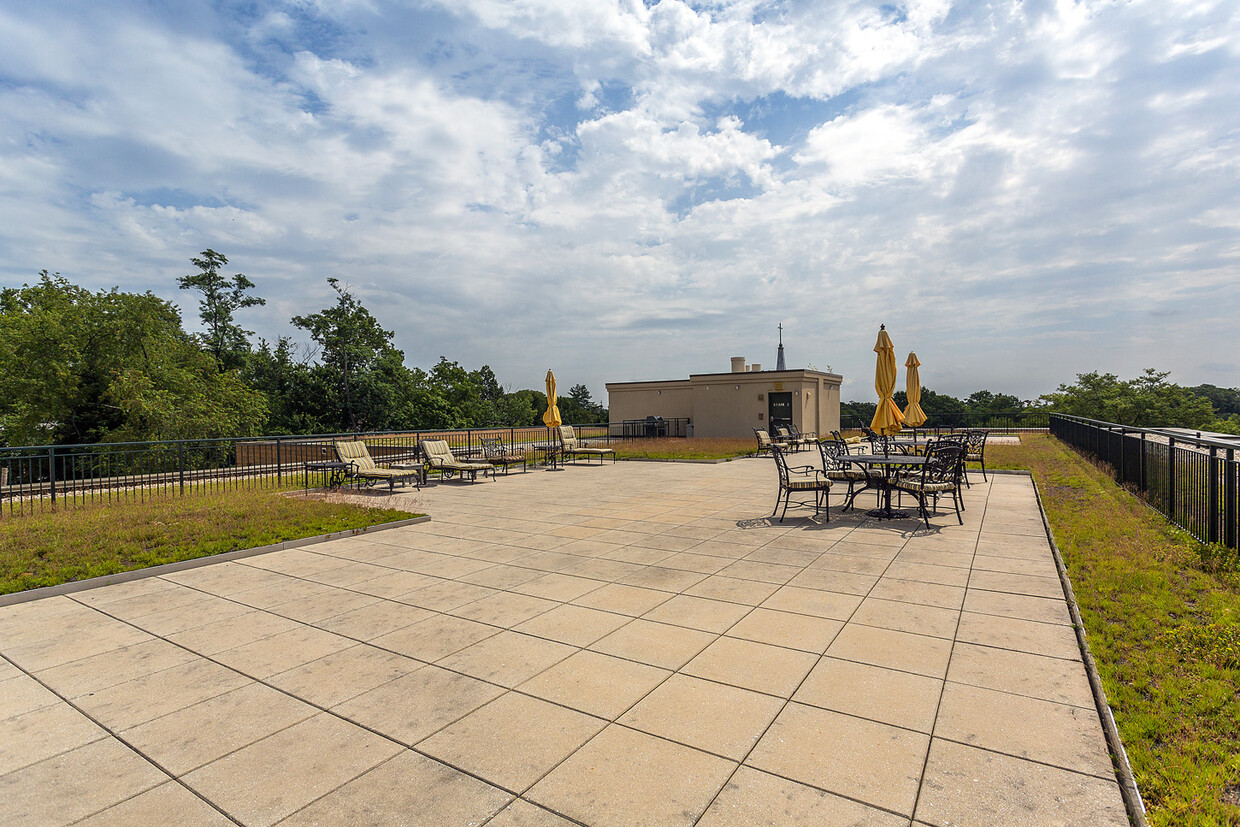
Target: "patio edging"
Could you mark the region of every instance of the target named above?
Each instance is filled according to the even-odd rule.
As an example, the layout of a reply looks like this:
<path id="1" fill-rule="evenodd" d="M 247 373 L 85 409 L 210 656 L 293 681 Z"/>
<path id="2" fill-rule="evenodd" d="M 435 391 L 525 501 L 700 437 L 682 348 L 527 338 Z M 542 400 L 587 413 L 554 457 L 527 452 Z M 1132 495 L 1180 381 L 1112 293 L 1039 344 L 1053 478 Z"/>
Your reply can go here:
<path id="1" fill-rule="evenodd" d="M 231 551 L 81 580 L 0 595 L 0 607 L 19 604 L 53 596 L 59 596 L 109 585 L 123 583 L 200 567 L 216 563 L 246 558 L 275 551 L 304 547 L 337 539 L 427 522 L 432 519 L 429 515 L 416 517 L 309 537 L 293 539 L 258 547 Z"/>
<path id="2" fill-rule="evenodd" d="M 1043 506 L 1038 485 L 1030 471 L 1007 471 L 1016 474 L 1028 474 L 1033 485 L 1045 532 L 1053 554 L 1061 585 L 1067 603 L 1096 707 L 1113 760 L 1113 764 L 1127 814 L 1133 827 L 1149 827 L 1145 816 L 1145 806 L 1137 785 L 1094 661 L 1088 647 L 1087 636 L 1067 571 Z"/>

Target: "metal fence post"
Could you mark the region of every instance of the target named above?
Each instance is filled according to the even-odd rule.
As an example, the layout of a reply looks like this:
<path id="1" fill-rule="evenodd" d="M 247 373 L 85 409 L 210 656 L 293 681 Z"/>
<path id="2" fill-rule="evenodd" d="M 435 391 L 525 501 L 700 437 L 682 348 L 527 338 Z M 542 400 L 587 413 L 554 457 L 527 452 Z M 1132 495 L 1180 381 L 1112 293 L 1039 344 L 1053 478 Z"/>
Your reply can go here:
<path id="1" fill-rule="evenodd" d="M 1138 482 L 1139 490 L 1143 492 L 1147 491 L 1146 466 L 1146 435 L 1143 430 L 1140 435 L 1141 444 L 1140 444 L 1139 467 L 1139 477 Z"/>
<path id="2" fill-rule="evenodd" d="M 1238 544 L 1237 531 L 1237 475 L 1238 469 L 1235 460 L 1234 449 L 1226 448 L 1224 494 L 1225 502 L 1223 510 L 1225 523 L 1224 534 L 1224 544 L 1231 548 L 1236 548 Z"/>
<path id="3" fill-rule="evenodd" d="M 1175 514 L 1176 510 L 1175 497 L 1175 441 L 1174 437 L 1169 437 L 1168 441 L 1167 468 L 1167 504 L 1166 513 L 1169 520 L 1175 523 Z"/>
<path id="4" fill-rule="evenodd" d="M 181 494 L 184 494 L 185 477 L 184 456 L 184 442 L 177 442 L 178 454 L 179 488 Z"/>
<path id="5" fill-rule="evenodd" d="M 1219 524 L 1221 520 L 1219 497 L 1219 461 L 1217 455 L 1216 448 L 1211 446 L 1207 467 L 1208 478 L 1207 493 L 1207 508 L 1210 516 L 1207 522 L 1207 542 L 1212 543 L 1218 542 L 1220 537 Z"/>
<path id="6" fill-rule="evenodd" d="M 1122 486 L 1125 481 L 1126 438 L 1125 430 L 1121 428 L 1119 431 L 1119 451 L 1118 464 L 1116 477 L 1118 485 Z"/>
<path id="7" fill-rule="evenodd" d="M 55 458 L 55 451 L 54 446 L 49 446 L 48 451 L 49 466 L 48 470 L 50 494 L 51 504 L 55 505 L 57 496 L 56 487 Z"/>

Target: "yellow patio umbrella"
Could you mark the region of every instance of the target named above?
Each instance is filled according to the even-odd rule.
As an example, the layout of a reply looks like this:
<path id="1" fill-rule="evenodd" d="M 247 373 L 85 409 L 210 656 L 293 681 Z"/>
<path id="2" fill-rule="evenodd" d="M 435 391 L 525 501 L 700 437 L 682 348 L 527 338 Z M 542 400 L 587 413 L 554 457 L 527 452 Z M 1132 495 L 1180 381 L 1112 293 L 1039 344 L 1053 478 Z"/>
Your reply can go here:
<path id="1" fill-rule="evenodd" d="M 883 436 L 900 432 L 904 417 L 894 402 L 893 397 L 897 375 L 897 368 L 893 343 L 885 329 L 885 325 L 880 325 L 880 330 L 874 350 L 877 355 L 875 386 L 879 399 L 875 414 L 870 428 Z"/>
<path id="2" fill-rule="evenodd" d="M 546 391 L 548 406 L 542 418 L 550 433 L 554 429 L 562 425 L 562 418 L 557 404 L 556 381 L 553 371 L 549 369 L 546 376 Z M 547 447 L 550 458 L 551 470 L 563 470 L 558 467 L 557 460 L 558 452 L 555 446 L 556 437 L 551 433 Z"/>
<path id="3" fill-rule="evenodd" d="M 542 418 L 545 424 L 549 428 L 556 428 L 563 424 L 557 404 L 556 387 L 556 380 L 552 370 L 549 369 L 546 376 L 546 391 L 548 407 Z"/>
<path id="4" fill-rule="evenodd" d="M 920 406 L 921 388 L 918 369 L 921 364 L 914 352 L 910 352 L 906 364 L 906 382 L 907 404 L 903 414 L 904 421 L 908 426 L 915 427 L 923 425 L 927 418 Z"/>

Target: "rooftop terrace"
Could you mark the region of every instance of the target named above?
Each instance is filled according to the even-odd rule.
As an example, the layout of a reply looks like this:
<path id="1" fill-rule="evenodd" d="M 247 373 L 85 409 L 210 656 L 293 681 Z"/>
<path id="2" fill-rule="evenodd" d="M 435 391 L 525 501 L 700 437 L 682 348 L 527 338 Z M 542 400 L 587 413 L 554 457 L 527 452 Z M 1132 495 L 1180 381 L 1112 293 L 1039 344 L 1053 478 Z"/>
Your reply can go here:
<path id="1" fill-rule="evenodd" d="M 409 495 L 432 522 L 0 608 L 0 795 L 7 819 L 23 823 L 182 823 L 657 824 L 1127 824 L 1125 812 L 1029 477 L 999 474 L 967 491 L 963 527 L 951 516 L 884 523 L 839 513 L 836 493 L 829 524 L 790 515 L 784 525 L 769 522 L 776 476 L 769 458 L 713 465 L 633 463 L 524 474 L 474 486 L 443 484 Z"/>

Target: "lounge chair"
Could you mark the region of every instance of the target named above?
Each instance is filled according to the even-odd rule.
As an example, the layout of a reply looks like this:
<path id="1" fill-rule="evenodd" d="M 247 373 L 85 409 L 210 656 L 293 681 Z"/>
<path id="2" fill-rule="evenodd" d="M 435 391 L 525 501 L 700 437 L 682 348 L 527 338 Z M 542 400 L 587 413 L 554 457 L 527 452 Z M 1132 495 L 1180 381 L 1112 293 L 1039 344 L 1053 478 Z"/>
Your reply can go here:
<path id="1" fill-rule="evenodd" d="M 460 461 L 455 457 L 446 441 L 442 440 L 425 440 L 420 443 L 421 450 L 431 470 L 439 470 L 442 479 L 448 478 L 453 474 L 459 474 L 462 480 L 468 475 L 471 482 L 476 482 L 477 473 L 481 472 L 485 476 L 488 471 L 495 478 L 495 467 L 487 462 Z"/>
<path id="2" fill-rule="evenodd" d="M 497 468 L 502 468 L 507 475 L 510 467 L 518 463 L 522 465 L 524 473 L 527 469 L 527 461 L 523 453 L 515 451 L 504 445 L 502 438 L 498 437 L 481 437 L 480 442 L 483 451 L 482 460 Z"/>
<path id="3" fill-rule="evenodd" d="M 757 441 L 758 453 L 768 453 L 773 445 L 781 445 L 782 447 L 789 448 L 787 442 L 781 439 L 773 439 L 766 430 L 757 428 L 753 429 Z"/>
<path id="4" fill-rule="evenodd" d="M 794 452 L 799 451 L 804 447 L 803 443 L 792 435 L 788 428 L 781 426 L 774 426 L 774 431 L 773 440 L 780 444 L 786 446 L 787 450 Z"/>
<path id="5" fill-rule="evenodd" d="M 831 433 L 833 440 L 845 446 L 846 452 L 851 452 L 851 446 L 859 446 L 863 441 L 862 436 L 854 436 L 844 437 L 839 430 L 833 430 Z"/>
<path id="6" fill-rule="evenodd" d="M 601 466 L 604 457 L 610 456 L 615 464 L 616 458 L 614 449 L 591 447 L 579 442 L 574 427 L 569 425 L 562 425 L 558 428 L 558 432 L 562 455 L 567 461 L 570 457 L 574 459 L 583 456 L 587 458 L 598 456 Z"/>
<path id="7" fill-rule="evenodd" d="M 806 492 L 813 493 L 815 497 L 815 517 L 819 514 L 827 503 L 827 495 L 832 482 L 822 470 L 810 465 L 795 467 L 789 466 L 786 456 L 787 448 L 772 443 L 771 453 L 775 460 L 779 476 L 779 492 L 772 518 L 779 509 L 780 502 L 783 501 L 783 510 L 778 521 L 783 523 L 791 494 L 795 492 Z"/>
<path id="8" fill-rule="evenodd" d="M 370 487 L 384 480 L 389 484 L 389 492 L 394 493 L 395 483 L 399 481 L 405 484 L 412 478 L 417 486 L 424 480 L 424 473 L 420 467 L 410 467 L 398 469 L 380 466 L 372 458 L 365 443 L 361 441 L 334 442 L 334 448 L 339 461 L 348 465 L 347 477 L 357 479 Z"/>

